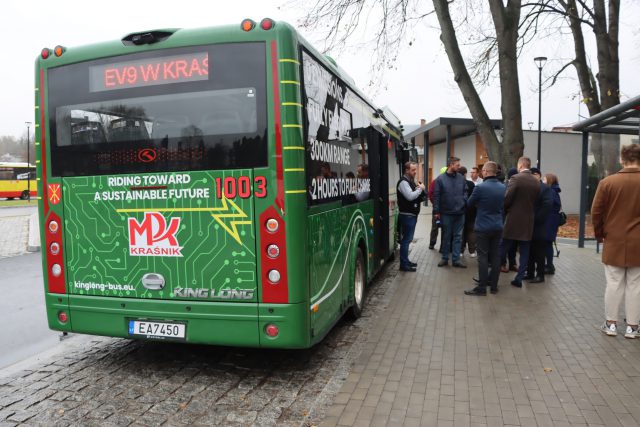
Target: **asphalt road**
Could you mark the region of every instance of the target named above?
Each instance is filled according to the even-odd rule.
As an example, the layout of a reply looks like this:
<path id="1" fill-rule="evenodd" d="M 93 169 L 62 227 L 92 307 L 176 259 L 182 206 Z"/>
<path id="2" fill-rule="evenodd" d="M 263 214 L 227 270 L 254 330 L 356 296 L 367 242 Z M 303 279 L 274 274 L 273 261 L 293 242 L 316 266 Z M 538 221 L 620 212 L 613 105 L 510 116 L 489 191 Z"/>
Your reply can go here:
<path id="1" fill-rule="evenodd" d="M 59 333 L 49 330 L 46 319 L 42 275 L 41 253 L 34 253 L 8 258 L 0 259 L 0 369 L 46 350 L 56 345 L 59 341 Z"/>

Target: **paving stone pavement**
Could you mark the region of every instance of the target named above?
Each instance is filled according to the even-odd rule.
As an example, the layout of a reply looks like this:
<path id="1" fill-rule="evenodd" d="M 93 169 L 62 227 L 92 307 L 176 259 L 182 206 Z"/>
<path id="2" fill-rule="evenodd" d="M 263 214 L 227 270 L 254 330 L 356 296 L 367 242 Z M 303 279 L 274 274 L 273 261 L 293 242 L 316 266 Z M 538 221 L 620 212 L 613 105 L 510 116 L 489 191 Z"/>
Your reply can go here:
<path id="1" fill-rule="evenodd" d="M 60 348 L 51 354 L 0 371 L 0 426 L 28 425 L 39 426 L 141 426 L 220 425 L 243 426 L 305 426 L 316 425 L 322 419 L 361 351 L 372 322 L 385 310 L 393 290 L 390 286 L 395 276 L 396 268 L 385 268 L 369 288 L 366 303 L 369 308 L 358 321 L 342 320 L 320 344 L 311 349 L 300 351 L 276 351 L 136 341 L 100 337 L 76 336 L 64 341 Z"/>
<path id="2" fill-rule="evenodd" d="M 14 216 L 0 217 L 0 258 L 16 256 L 27 252 L 27 245 L 29 233 L 29 215 L 18 215 Z"/>
<path id="3" fill-rule="evenodd" d="M 341 321 L 321 344 L 306 351 L 271 351 L 144 342 L 95 337 L 73 337 L 62 352 L 15 371 L 0 371 L 0 426 L 27 425 L 92 426 L 214 425 L 297 426 L 323 425 L 524 426 L 640 426 L 640 341 L 606 337 L 598 331 L 603 315 L 604 276 L 599 257 L 592 248 L 579 250 L 574 246 L 562 246 L 556 274 L 547 278 L 547 282 L 518 289 L 509 286 L 510 274 L 501 276 L 500 294 L 483 297 L 464 296 L 462 291 L 472 286 L 476 260 L 466 257 L 469 269 L 437 268 L 437 252 L 428 250 L 426 235 L 430 217 L 422 214 L 410 256 L 420 264 L 417 273 L 397 273 L 397 263 L 390 265 L 369 289 L 364 316 L 356 322 Z"/>
<path id="4" fill-rule="evenodd" d="M 500 293 L 484 297 L 464 296 L 463 290 L 473 287 L 472 277 L 478 273 L 475 259 L 466 258 L 469 269 L 437 268 L 438 252 L 428 249 L 427 226 L 430 216 L 421 216 L 412 258 L 419 263 L 418 273 L 399 273 L 392 285 L 396 290 L 387 308 L 373 324 L 360 355 L 321 425 L 490 426 L 516 425 L 524 426 L 640 426 L 640 340 L 626 340 L 621 336 L 608 338 L 598 330 L 603 320 L 604 273 L 600 258 L 593 248 L 579 249 L 575 246 L 560 246 L 561 254 L 556 260 L 556 273 L 543 284 L 530 284 L 518 289 L 509 285 L 513 273 L 500 275 Z"/>

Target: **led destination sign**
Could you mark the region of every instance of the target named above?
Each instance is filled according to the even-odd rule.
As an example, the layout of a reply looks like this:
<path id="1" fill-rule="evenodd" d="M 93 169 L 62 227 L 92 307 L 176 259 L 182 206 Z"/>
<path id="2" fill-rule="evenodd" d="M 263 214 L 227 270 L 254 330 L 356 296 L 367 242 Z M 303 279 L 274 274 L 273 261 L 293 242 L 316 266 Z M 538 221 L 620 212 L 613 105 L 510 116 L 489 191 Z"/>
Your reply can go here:
<path id="1" fill-rule="evenodd" d="M 89 67 L 90 91 L 96 92 L 146 86 L 207 80 L 209 75 L 208 52 L 197 53 L 153 58 L 135 61 L 121 62 Z"/>

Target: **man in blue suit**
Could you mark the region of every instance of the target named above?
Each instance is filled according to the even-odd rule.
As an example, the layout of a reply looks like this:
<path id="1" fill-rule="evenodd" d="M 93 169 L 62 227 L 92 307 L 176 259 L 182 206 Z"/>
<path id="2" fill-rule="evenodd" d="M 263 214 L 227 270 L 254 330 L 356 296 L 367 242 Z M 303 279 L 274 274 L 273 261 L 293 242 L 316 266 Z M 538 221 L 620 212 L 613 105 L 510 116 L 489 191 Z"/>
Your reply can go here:
<path id="1" fill-rule="evenodd" d="M 469 207 L 474 206 L 478 209 L 474 227 L 476 235 L 476 248 L 478 256 L 478 269 L 479 277 L 478 284 L 475 288 L 463 291 L 467 295 L 484 296 L 487 292 L 486 288 L 490 285 L 490 291 L 494 294 L 498 292 L 498 282 L 500 271 L 500 257 L 499 248 L 503 227 L 503 206 L 505 195 L 505 185 L 498 181 L 496 177 L 497 169 L 497 163 L 489 161 L 485 163 L 482 169 L 484 180 L 481 185 L 476 186 L 467 203 Z"/>

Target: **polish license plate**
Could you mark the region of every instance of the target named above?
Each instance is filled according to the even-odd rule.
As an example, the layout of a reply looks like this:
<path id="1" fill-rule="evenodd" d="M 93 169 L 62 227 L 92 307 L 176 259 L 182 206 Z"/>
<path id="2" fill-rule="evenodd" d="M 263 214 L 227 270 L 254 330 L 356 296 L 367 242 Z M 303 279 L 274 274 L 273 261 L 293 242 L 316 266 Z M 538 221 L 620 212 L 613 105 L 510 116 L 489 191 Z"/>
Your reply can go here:
<path id="1" fill-rule="evenodd" d="M 163 339 L 184 340 L 186 337 L 186 324 L 182 323 L 157 322 L 155 321 L 129 320 L 129 335 L 132 336 L 142 337 L 152 339 Z"/>

